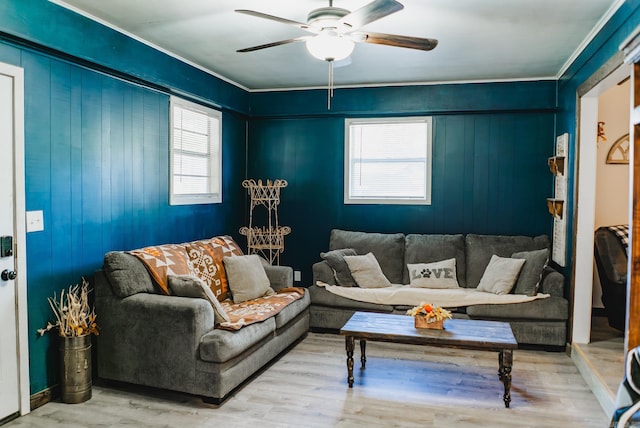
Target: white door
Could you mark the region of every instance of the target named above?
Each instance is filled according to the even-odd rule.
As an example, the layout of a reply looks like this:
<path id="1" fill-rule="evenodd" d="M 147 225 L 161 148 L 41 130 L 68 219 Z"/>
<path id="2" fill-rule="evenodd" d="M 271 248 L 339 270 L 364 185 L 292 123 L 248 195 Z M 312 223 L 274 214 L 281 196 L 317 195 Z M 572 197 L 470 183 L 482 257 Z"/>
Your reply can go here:
<path id="1" fill-rule="evenodd" d="M 20 410 L 18 335 L 17 309 L 18 305 L 16 283 L 12 278 L 15 270 L 13 254 L 3 254 L 0 244 L 0 272 L 4 272 L 0 277 L 0 420 Z M 13 238 L 15 234 L 15 219 L 14 170 L 13 166 L 14 154 L 14 78 L 0 73 L 0 159 L 3 163 L 0 167 L 0 236 Z"/>

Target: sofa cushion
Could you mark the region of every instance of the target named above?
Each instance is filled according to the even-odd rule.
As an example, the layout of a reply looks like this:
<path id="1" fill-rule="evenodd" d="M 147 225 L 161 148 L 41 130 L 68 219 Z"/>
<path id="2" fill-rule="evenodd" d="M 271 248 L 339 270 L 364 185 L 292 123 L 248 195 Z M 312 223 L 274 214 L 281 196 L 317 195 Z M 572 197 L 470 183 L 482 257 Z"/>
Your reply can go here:
<path id="1" fill-rule="evenodd" d="M 330 236 L 329 250 L 333 250 L 347 248 L 353 248 L 358 254 L 362 255 L 372 252 L 375 256 L 386 278 L 392 283 L 402 283 L 404 266 L 405 240 L 403 233 L 388 234 L 378 233 L 357 232 L 333 229 Z"/>
<path id="2" fill-rule="evenodd" d="M 186 275 L 169 275 L 167 277 L 169 288 L 175 296 L 183 297 L 200 298 L 209 302 L 213 308 L 215 319 L 215 324 L 229 321 L 229 318 L 221 304 L 214 295 L 210 288 L 203 280 L 196 276 Z"/>
<path id="3" fill-rule="evenodd" d="M 297 316 L 301 313 L 307 309 L 310 304 L 309 292 L 305 292 L 304 296 L 300 299 L 296 300 L 288 305 L 278 313 L 275 317 L 276 329 L 279 329 L 286 325 Z"/>
<path id="4" fill-rule="evenodd" d="M 365 255 L 355 256 L 345 256 L 344 258 L 349 267 L 352 276 L 359 287 L 364 288 L 380 288 L 392 286 L 383 273 L 377 260 L 373 253 L 370 252 Z"/>
<path id="5" fill-rule="evenodd" d="M 223 363 L 237 356 L 266 338 L 273 335 L 275 331 L 275 319 L 272 317 L 262 322 L 253 324 L 244 327 L 236 331 L 230 331 L 219 329 L 214 329 L 203 336 L 200 341 L 199 352 L 200 350 L 200 358 L 204 361 L 219 363 Z"/>
<path id="6" fill-rule="evenodd" d="M 344 259 L 344 256 L 353 256 L 358 255 L 354 249 L 349 248 L 347 249 L 338 249 L 326 252 L 321 252 L 320 257 L 332 268 L 337 285 L 348 287 L 358 286 L 357 285 L 351 274 L 349 267 Z"/>
<path id="7" fill-rule="evenodd" d="M 126 253 L 118 251 L 105 253 L 103 266 L 103 270 L 112 288 L 114 294 L 121 299 L 137 293 L 155 293 L 156 291 L 151 278 L 144 264 L 136 257 Z"/>
<path id="8" fill-rule="evenodd" d="M 514 286 L 525 262 L 525 259 L 505 258 L 493 255 L 488 264 L 477 288 L 478 291 L 493 293 L 499 295 L 508 294 Z"/>
<path id="9" fill-rule="evenodd" d="M 551 297 L 528 302 L 498 305 L 479 305 L 467 306 L 466 311 L 467 315 L 473 319 L 502 320 L 550 320 L 563 321 L 568 319 L 569 313 L 568 301 L 560 297 L 551 296 Z"/>
<path id="10" fill-rule="evenodd" d="M 369 310 L 379 312 L 393 312 L 393 306 L 389 305 L 381 305 L 372 303 L 362 302 L 339 296 L 330 292 L 323 287 L 320 287 L 316 285 L 311 285 L 308 289 L 313 306 L 320 306 L 342 308 L 360 310 Z"/>
<path id="11" fill-rule="evenodd" d="M 522 251 L 529 251 L 549 248 L 549 239 L 546 235 L 542 235 L 535 237 L 498 235 L 484 235 L 468 234 L 465 239 L 466 257 L 466 288 L 473 288 L 477 287 L 492 256 L 509 257 L 514 253 Z"/>
<path id="12" fill-rule="evenodd" d="M 437 235 L 407 234 L 406 239 L 405 256 L 403 270 L 403 283 L 407 285 L 410 281 L 408 272 L 405 264 L 430 263 L 452 258 L 456 258 L 456 275 L 458 283 L 461 287 L 465 287 L 466 281 L 466 268 L 465 245 L 464 236 L 460 234 L 456 235 Z"/>
<path id="13" fill-rule="evenodd" d="M 225 257 L 223 260 L 229 285 L 234 303 L 240 303 L 258 298 L 268 294 L 273 294 L 269 280 L 260 259 L 257 255 Z"/>
<path id="14" fill-rule="evenodd" d="M 449 259 L 431 263 L 426 263 L 408 264 L 407 267 L 409 274 L 411 287 L 430 288 L 438 289 L 449 288 L 460 288 L 456 278 L 456 258 Z"/>
<path id="15" fill-rule="evenodd" d="M 523 266 L 515 286 L 513 293 L 518 294 L 524 294 L 530 296 L 536 295 L 541 281 L 543 273 L 549 261 L 549 249 L 544 249 L 540 250 L 513 253 L 512 258 L 521 258 L 525 260 L 525 264 Z"/>

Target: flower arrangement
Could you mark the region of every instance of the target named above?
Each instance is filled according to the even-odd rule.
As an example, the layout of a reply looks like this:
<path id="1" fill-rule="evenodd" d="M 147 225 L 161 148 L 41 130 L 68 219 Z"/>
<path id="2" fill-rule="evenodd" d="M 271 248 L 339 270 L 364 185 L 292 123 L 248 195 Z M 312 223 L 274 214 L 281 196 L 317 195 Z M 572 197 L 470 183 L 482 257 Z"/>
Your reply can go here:
<path id="1" fill-rule="evenodd" d="M 55 293 L 53 297 L 47 299 L 56 319 L 54 323 L 48 322 L 45 328 L 38 329 L 37 331 L 41 336 L 53 329 L 57 328 L 60 337 L 78 337 L 90 334 L 99 335 L 98 327 L 95 321 L 96 319 L 95 309 L 89 305 L 89 283 L 82 277 L 82 285 L 73 285 L 68 288 L 67 292 L 63 289 L 58 300 Z"/>
<path id="2" fill-rule="evenodd" d="M 441 307 L 435 306 L 429 303 L 423 303 L 418 306 L 414 307 L 406 312 L 407 315 L 414 317 L 416 328 L 426 328 L 443 329 L 443 320 L 452 318 L 451 312 Z"/>

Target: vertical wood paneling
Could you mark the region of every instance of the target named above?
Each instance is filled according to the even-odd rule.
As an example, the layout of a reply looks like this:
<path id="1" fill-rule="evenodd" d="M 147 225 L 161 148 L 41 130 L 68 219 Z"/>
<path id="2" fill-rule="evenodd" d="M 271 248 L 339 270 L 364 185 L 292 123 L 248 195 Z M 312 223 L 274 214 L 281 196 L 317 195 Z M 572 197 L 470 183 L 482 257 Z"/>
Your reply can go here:
<path id="1" fill-rule="evenodd" d="M 233 216 L 244 209 L 236 196 L 228 195 L 233 204 L 168 207 L 168 96 L 125 83 L 94 72 L 27 51 L 20 65 L 25 68 L 26 178 L 26 201 L 28 210 L 44 210 L 45 231 L 27 234 L 29 326 L 34 329 L 44 326 L 52 316 L 46 298 L 79 281 L 81 276 L 89 277 L 101 266 L 105 251 L 129 249 L 166 242 L 181 242 L 226 233 L 233 234 L 242 223 Z M 57 383 L 57 360 L 52 335 L 37 339 L 34 334 L 29 336 L 31 384 L 33 394 Z M 234 130 L 225 140 L 225 149 L 234 155 L 224 157 L 225 180 L 239 184 L 244 176 L 245 154 L 245 119 L 235 118 L 229 122 Z"/>
<path id="2" fill-rule="evenodd" d="M 473 195 L 474 180 L 473 179 L 476 168 L 474 162 L 476 143 L 475 145 L 476 135 L 476 117 L 466 117 L 464 126 L 463 149 L 464 153 L 461 159 L 462 170 L 460 172 L 462 176 L 462 182 L 461 189 L 463 207 L 462 210 L 462 219 L 461 230 L 471 230 L 474 223 L 475 210 L 474 201 L 475 198 L 467 198 L 463 195 Z"/>
<path id="3" fill-rule="evenodd" d="M 70 263 L 67 267 L 76 280 L 80 276 L 89 273 L 82 269 L 83 265 L 84 220 L 83 215 L 83 189 L 82 176 L 83 172 L 82 153 L 83 141 L 82 90 L 81 86 L 83 70 L 71 66 L 70 74 L 71 78 L 70 97 L 70 157 L 71 161 L 70 165 L 71 211 L 72 225 L 71 242 L 69 258 Z M 64 283 L 57 283 L 58 286 L 64 286 Z"/>
<path id="4" fill-rule="evenodd" d="M 490 170 L 490 154 L 489 150 L 491 146 L 491 123 L 487 120 L 479 120 L 474 120 L 473 149 L 473 157 L 471 160 L 473 174 L 471 177 L 472 183 L 470 195 L 466 199 L 468 202 L 466 209 L 472 214 L 472 223 L 467 225 L 469 231 L 478 232 L 488 229 L 490 215 L 488 195 Z"/>
<path id="5" fill-rule="evenodd" d="M 89 71 L 83 71 L 81 78 L 82 90 L 81 98 L 82 130 L 82 150 L 81 154 L 82 172 L 80 179 L 82 183 L 82 213 L 83 231 L 82 248 L 82 265 L 94 262 L 95 268 L 102 252 L 102 150 L 101 146 L 102 138 L 102 87 L 101 76 Z"/>
<path id="6" fill-rule="evenodd" d="M 110 156 L 110 169 L 106 175 L 109 182 L 109 190 L 110 196 L 107 200 L 103 192 L 103 210 L 108 211 L 110 228 L 104 228 L 103 237 L 106 233 L 111 243 L 104 242 L 105 248 L 122 249 L 126 248 L 126 241 L 127 229 L 125 225 L 126 212 L 125 207 L 125 174 L 114 174 L 113 171 L 120 171 L 125 172 L 124 163 L 124 130 L 125 126 L 124 105 L 124 100 L 128 90 L 122 83 L 113 81 L 111 85 L 113 90 L 107 92 L 103 87 L 103 99 L 109 99 L 109 103 L 104 108 L 109 109 L 110 123 L 110 132 L 106 141 L 103 138 L 103 156 Z"/>
<path id="7" fill-rule="evenodd" d="M 119 91 L 114 80 L 102 77 L 101 80 L 101 106 L 100 110 L 101 116 L 100 131 L 101 129 L 100 142 L 101 175 L 99 174 L 100 179 L 101 199 L 100 203 L 101 213 L 101 220 L 100 224 L 107 226 L 101 228 L 101 244 L 100 249 L 102 253 L 104 248 L 111 248 L 112 223 L 111 206 L 114 199 L 111 188 L 111 179 L 113 167 L 111 158 L 112 146 L 111 136 L 112 130 L 111 125 L 112 121 L 111 116 L 112 111 L 111 106 L 115 104 Z"/>
<path id="8" fill-rule="evenodd" d="M 52 176 L 56 179 L 50 179 L 51 185 L 51 207 L 50 212 L 51 224 L 49 229 L 58 236 L 51 241 L 52 274 L 59 276 L 62 281 L 78 281 L 73 276 L 73 272 L 69 272 L 65 267 L 71 245 L 72 227 L 73 220 L 71 216 L 72 198 L 71 185 L 72 181 L 71 170 L 71 94 L 70 65 L 51 62 L 51 89 L 50 110 L 57 113 L 51 116 L 51 154 Z"/>
<path id="9" fill-rule="evenodd" d="M 550 178 L 546 170 L 546 160 L 553 152 L 553 114 L 544 112 L 440 115 L 434 117 L 432 206 L 364 205 L 343 205 L 343 118 L 310 118 L 264 119 L 252 120 L 249 133 L 248 176 L 252 178 L 286 178 L 290 186 L 284 190 L 280 213 L 281 222 L 292 227 L 292 233 L 288 238 L 282 262 L 303 271 L 303 278 L 311 279 L 311 265 L 319 260 L 318 253 L 327 249 L 329 231 L 333 228 L 367 231 L 417 233 L 469 233 L 525 235 L 551 234 L 549 216 L 543 210 L 550 186 Z"/>

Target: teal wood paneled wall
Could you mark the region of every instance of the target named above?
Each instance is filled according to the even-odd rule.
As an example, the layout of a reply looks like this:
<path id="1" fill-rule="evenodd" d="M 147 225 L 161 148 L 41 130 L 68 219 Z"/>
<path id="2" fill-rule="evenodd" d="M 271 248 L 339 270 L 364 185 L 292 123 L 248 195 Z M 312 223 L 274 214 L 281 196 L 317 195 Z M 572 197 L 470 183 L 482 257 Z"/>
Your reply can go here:
<path id="1" fill-rule="evenodd" d="M 327 90 L 257 92 L 252 94 L 250 103 L 251 115 L 255 117 L 287 117 L 304 115 L 323 116 L 348 114 L 352 115 L 383 115 L 434 114 L 450 114 L 458 112 L 523 111 L 550 111 L 555 109 L 556 104 L 555 81 L 539 81 L 533 82 L 490 83 L 476 84 L 452 84 L 394 87 L 388 87 L 337 89 L 331 104 L 331 110 L 327 111 Z"/>
<path id="2" fill-rule="evenodd" d="M 546 210 L 546 200 L 552 189 L 552 179 L 545 162 L 554 149 L 555 82 L 528 82 L 520 83 L 477 85 L 445 85 L 441 87 L 383 88 L 336 91 L 335 99 L 343 100 L 328 112 L 317 91 L 309 91 L 306 103 L 304 91 L 253 94 L 252 112 L 264 116 L 251 118 L 249 128 L 248 177 L 259 179 L 285 178 L 290 185 L 283 190 L 280 208 L 280 223 L 292 227 L 281 261 L 303 272 L 303 285 L 311 283 L 311 266 L 328 247 L 329 232 L 333 228 L 381 232 L 430 233 L 547 234 L 551 233 L 551 219 Z M 347 205 L 343 204 L 344 118 L 366 112 L 374 116 L 388 115 L 393 109 L 393 115 L 439 113 L 434 117 L 432 206 L 373 205 Z M 421 99 L 426 94 L 433 94 L 433 98 Z"/>
<path id="3" fill-rule="evenodd" d="M 603 65 L 618 52 L 620 44 L 627 38 L 640 23 L 640 0 L 627 0 L 612 17 L 561 77 L 558 83 L 558 107 L 556 135 L 560 135 L 566 132 L 569 134 L 569 149 L 571 154 L 569 167 L 568 186 L 567 258 L 568 262 L 564 271 L 567 279 L 571 278 L 571 261 L 573 257 L 573 251 L 572 247 L 575 211 L 575 164 L 577 156 L 576 129 L 578 107 L 576 101 L 578 88 Z M 567 291 L 570 285 L 567 280 Z"/>
<path id="4" fill-rule="evenodd" d="M 2 0 L 0 4 L 0 36 L 7 35 L 44 46 L 64 53 L 155 84 L 164 87 L 177 93 L 190 95 L 222 107 L 245 113 L 248 109 L 249 93 L 240 88 L 210 75 L 205 72 L 143 44 L 120 33 L 46 0 Z"/>
<path id="5" fill-rule="evenodd" d="M 0 1 L 0 33 L 11 33 L 11 42 L 0 42 L 0 61 L 23 67 L 25 74 L 25 141 L 26 209 L 43 211 L 45 231 L 27 234 L 28 319 L 31 393 L 36 393 L 58 383 L 56 342 L 54 334 L 38 338 L 35 331 L 52 318 L 46 299 L 84 276 L 89 278 L 101 265 L 105 252 L 168 242 L 181 242 L 221 234 L 234 234 L 244 222 L 245 200 L 240 184 L 245 176 L 246 142 L 246 117 L 240 112 L 248 110 L 248 94 L 196 69 L 43 0 Z M 78 57 L 91 60 L 177 93 L 185 93 L 211 104 L 226 106 L 223 110 L 223 204 L 196 206 L 168 206 L 168 146 L 169 96 L 89 69 L 52 55 L 39 52 L 37 46 L 14 43 L 15 37 L 26 37 L 28 41 L 66 51 Z"/>

